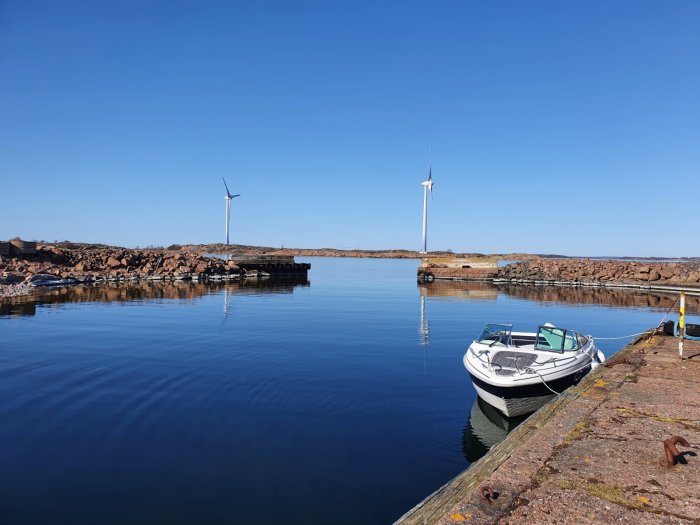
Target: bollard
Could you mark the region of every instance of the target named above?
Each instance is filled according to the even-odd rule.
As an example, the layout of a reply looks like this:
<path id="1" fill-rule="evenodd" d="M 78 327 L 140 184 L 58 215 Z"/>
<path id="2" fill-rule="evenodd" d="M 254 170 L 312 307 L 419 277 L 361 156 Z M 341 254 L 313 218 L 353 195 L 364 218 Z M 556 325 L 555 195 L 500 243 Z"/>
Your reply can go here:
<path id="1" fill-rule="evenodd" d="M 681 291 L 680 296 L 680 304 L 679 313 L 680 311 L 679 320 L 679 356 L 682 361 L 683 357 L 683 345 L 685 329 L 685 293 Z"/>
<path id="2" fill-rule="evenodd" d="M 498 492 L 494 491 L 491 487 L 487 486 L 482 486 L 479 492 L 480 497 L 488 503 L 492 504 L 494 500 L 498 498 L 499 494 Z"/>
<path id="3" fill-rule="evenodd" d="M 677 450 L 676 445 L 679 444 L 685 447 L 691 447 L 688 441 L 682 437 L 678 436 L 673 436 L 663 442 L 668 466 L 674 466 L 679 462 L 684 463 L 685 461 L 682 454 Z M 695 455 L 691 451 L 690 455 Z"/>

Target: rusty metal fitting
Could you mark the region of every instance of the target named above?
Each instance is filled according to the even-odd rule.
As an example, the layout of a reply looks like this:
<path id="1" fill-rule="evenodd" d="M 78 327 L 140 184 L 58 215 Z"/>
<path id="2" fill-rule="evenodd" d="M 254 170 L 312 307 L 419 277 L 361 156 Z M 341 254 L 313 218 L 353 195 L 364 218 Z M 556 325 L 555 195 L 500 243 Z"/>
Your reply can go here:
<path id="1" fill-rule="evenodd" d="M 679 444 L 684 447 L 691 447 L 688 441 L 682 437 L 678 436 L 673 436 L 670 438 L 663 441 L 664 449 L 668 465 L 673 466 L 677 464 L 680 458 L 681 454 L 675 445 Z"/>
<path id="2" fill-rule="evenodd" d="M 489 486 L 484 486 L 480 488 L 479 494 L 482 499 L 486 501 L 490 504 L 492 504 L 494 500 L 498 497 L 499 493 L 495 491 Z"/>

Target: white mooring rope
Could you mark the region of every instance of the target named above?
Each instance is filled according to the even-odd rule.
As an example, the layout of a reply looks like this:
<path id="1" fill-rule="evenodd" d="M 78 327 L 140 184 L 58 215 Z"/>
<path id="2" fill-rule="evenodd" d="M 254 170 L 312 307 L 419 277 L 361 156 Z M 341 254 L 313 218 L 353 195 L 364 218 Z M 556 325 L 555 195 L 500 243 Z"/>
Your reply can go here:
<path id="1" fill-rule="evenodd" d="M 661 327 L 664 323 L 666 319 L 678 300 L 680 296 L 678 296 L 674 301 L 666 312 L 662 319 L 657 326 L 653 329 L 647 330 L 644 332 L 624 336 L 616 337 L 610 337 L 606 338 L 604 337 L 595 337 L 594 340 L 616 340 L 629 338 L 646 334 Z"/>
<path id="2" fill-rule="evenodd" d="M 594 340 L 616 340 L 629 338 L 637 336 L 646 334 L 650 332 L 650 330 L 648 330 L 644 332 L 617 337 L 595 337 Z"/>
<path id="3" fill-rule="evenodd" d="M 550 387 L 548 386 L 546 382 L 542 376 L 538 371 L 531 368 L 526 369 L 526 372 L 529 371 L 533 372 L 537 374 L 544 385 L 548 390 L 558 396 L 562 394 L 558 392 L 557 392 Z"/>

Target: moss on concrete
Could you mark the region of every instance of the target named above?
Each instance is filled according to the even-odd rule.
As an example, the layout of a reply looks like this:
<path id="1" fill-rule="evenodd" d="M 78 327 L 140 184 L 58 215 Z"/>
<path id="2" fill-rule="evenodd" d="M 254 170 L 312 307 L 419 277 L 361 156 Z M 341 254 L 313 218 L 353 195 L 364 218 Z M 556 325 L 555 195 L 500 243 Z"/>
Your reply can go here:
<path id="1" fill-rule="evenodd" d="M 606 501 L 632 509 L 640 510 L 645 508 L 645 504 L 641 501 L 630 500 L 626 494 L 624 488 L 592 479 L 588 480 L 556 480 L 555 484 L 563 489 L 578 490 L 582 490 L 593 496 Z"/>
<path id="2" fill-rule="evenodd" d="M 618 412 L 634 417 L 651 419 L 656 421 L 668 423 L 674 423 L 679 424 L 689 429 L 700 431 L 700 425 L 692 421 L 686 419 L 661 416 L 638 411 L 632 409 L 621 407 L 617 407 L 614 409 Z"/>
<path id="3" fill-rule="evenodd" d="M 581 439 L 589 430 L 593 422 L 589 419 L 585 419 L 575 425 L 575 426 L 564 439 L 563 442 L 564 445 L 568 445 L 573 442 Z"/>

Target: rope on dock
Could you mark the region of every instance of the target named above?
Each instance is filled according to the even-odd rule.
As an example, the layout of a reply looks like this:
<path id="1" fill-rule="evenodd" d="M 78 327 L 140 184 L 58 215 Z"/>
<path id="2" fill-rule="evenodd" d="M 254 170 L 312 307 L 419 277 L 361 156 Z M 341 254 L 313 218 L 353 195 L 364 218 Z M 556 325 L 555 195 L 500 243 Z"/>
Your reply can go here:
<path id="1" fill-rule="evenodd" d="M 651 331 L 649 330 L 639 333 L 633 334 L 617 337 L 595 337 L 595 340 L 616 340 L 629 338 L 646 334 Z"/>

